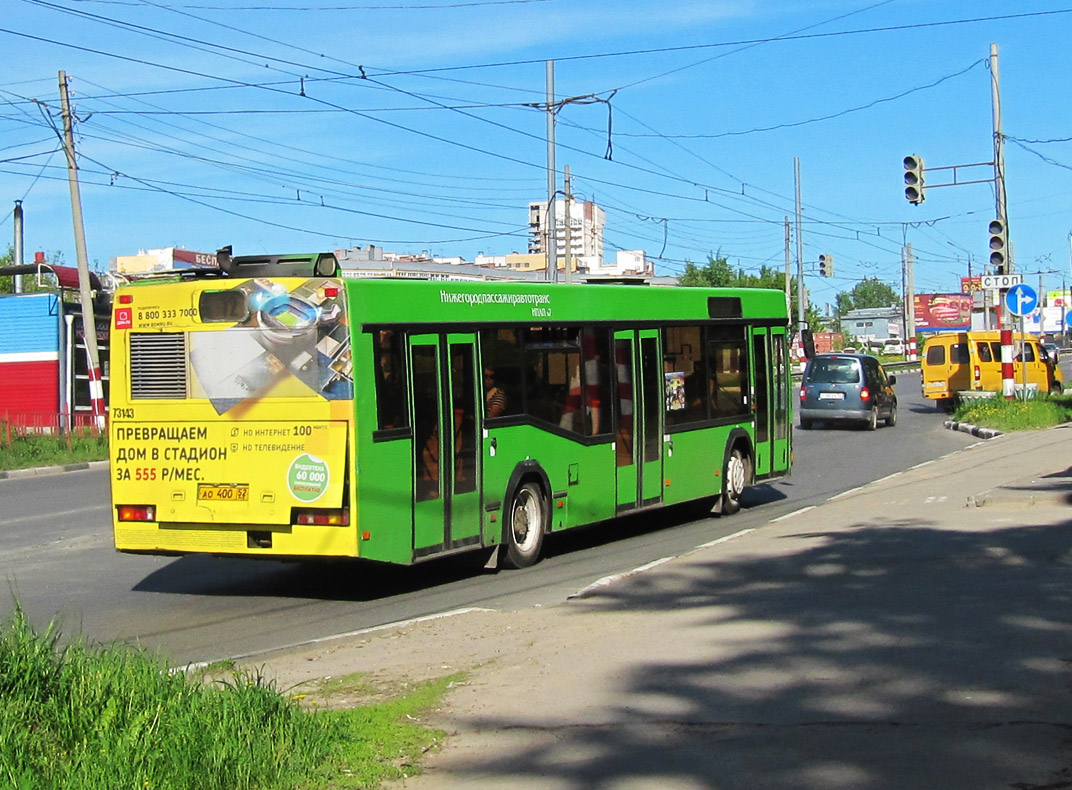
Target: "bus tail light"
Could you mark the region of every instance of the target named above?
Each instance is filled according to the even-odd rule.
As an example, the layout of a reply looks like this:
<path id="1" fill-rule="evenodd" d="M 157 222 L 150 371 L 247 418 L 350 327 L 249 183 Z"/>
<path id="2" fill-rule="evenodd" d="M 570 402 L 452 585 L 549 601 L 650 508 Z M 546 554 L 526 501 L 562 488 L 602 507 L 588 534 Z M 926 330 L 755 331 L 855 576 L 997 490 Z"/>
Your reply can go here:
<path id="1" fill-rule="evenodd" d="M 860 393 L 860 399 L 863 401 L 868 401 L 871 395 L 869 389 L 866 387 L 862 387 Z"/>
<path id="2" fill-rule="evenodd" d="M 156 521 L 155 514 L 155 506 L 151 505 L 117 505 L 117 516 L 119 521 L 124 522 L 152 522 Z"/>
<path id="3" fill-rule="evenodd" d="M 295 510 L 293 514 L 292 523 L 300 525 L 327 526 L 348 526 L 350 522 L 348 508 L 340 509 L 311 509 Z"/>

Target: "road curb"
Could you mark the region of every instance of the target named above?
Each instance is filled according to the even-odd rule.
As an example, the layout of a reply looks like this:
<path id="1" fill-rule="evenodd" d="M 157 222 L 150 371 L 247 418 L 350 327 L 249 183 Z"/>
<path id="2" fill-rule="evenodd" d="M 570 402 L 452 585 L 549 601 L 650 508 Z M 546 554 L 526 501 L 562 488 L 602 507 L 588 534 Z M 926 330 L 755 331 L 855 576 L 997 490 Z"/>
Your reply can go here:
<path id="1" fill-rule="evenodd" d="M 89 462 L 80 462 L 71 464 L 0 471 L 0 480 L 25 478 L 54 475 L 74 471 L 81 471 L 89 469 L 106 468 L 110 462 L 106 460 Z"/>
<path id="2" fill-rule="evenodd" d="M 968 423 L 952 420 L 948 420 L 943 423 L 944 427 L 948 429 L 967 433 L 973 436 L 986 440 L 996 438 L 1005 434 L 1000 430 L 982 427 Z"/>
<path id="3" fill-rule="evenodd" d="M 968 496 L 966 506 L 978 508 L 987 507 L 1010 507 L 1014 508 L 1037 507 L 1067 507 L 1069 503 L 1069 493 L 1061 491 L 1047 491 L 1031 493 L 1023 493 L 994 491 L 974 496 Z"/>

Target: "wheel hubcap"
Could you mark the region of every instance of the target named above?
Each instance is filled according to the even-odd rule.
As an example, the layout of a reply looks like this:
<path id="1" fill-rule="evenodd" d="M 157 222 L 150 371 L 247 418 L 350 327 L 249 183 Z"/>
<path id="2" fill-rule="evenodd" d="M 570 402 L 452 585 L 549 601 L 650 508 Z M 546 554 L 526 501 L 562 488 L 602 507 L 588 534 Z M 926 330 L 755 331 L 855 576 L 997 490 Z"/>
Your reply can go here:
<path id="1" fill-rule="evenodd" d="M 744 490 L 745 480 L 745 469 L 743 460 L 736 452 L 730 456 L 727 471 L 727 489 L 730 495 L 736 498 Z"/>
<path id="2" fill-rule="evenodd" d="M 529 548 L 536 538 L 539 527 L 539 504 L 529 491 L 521 491 L 515 501 L 512 528 L 514 539 L 519 548 L 524 550 Z"/>

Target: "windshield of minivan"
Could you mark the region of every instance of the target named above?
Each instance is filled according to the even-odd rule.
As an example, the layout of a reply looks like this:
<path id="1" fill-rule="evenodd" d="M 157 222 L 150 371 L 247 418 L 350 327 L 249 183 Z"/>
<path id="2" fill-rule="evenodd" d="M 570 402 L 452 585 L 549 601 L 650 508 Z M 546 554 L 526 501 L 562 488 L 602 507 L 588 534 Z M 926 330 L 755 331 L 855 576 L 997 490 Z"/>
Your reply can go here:
<path id="1" fill-rule="evenodd" d="M 808 377 L 810 381 L 820 383 L 855 383 L 859 381 L 859 368 L 857 360 L 846 358 L 824 358 L 818 357 L 812 360 L 811 370 Z"/>

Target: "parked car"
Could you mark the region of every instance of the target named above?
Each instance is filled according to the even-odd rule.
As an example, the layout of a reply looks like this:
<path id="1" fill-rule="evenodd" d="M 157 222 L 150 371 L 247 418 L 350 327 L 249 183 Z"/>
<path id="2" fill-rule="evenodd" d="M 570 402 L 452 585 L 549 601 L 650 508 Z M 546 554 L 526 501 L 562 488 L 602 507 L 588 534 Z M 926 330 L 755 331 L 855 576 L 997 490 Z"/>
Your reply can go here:
<path id="1" fill-rule="evenodd" d="M 905 344 L 903 340 L 898 338 L 889 338 L 884 341 L 881 353 L 893 355 L 905 355 Z"/>
<path id="2" fill-rule="evenodd" d="M 799 424 L 802 429 L 808 430 L 817 422 L 829 423 L 846 422 L 858 423 L 870 430 L 875 430 L 882 419 L 888 427 L 895 426 L 897 419 L 897 399 L 894 387 L 896 376 L 887 374 L 879 361 L 874 356 L 858 354 L 831 353 L 816 355 L 807 363 L 802 379 L 799 394 Z"/>

